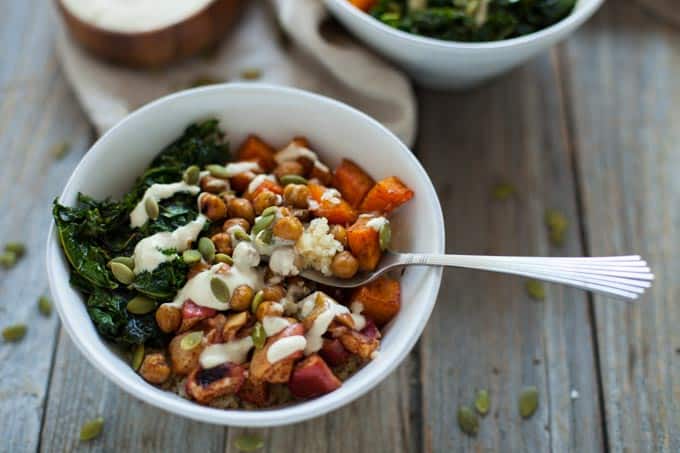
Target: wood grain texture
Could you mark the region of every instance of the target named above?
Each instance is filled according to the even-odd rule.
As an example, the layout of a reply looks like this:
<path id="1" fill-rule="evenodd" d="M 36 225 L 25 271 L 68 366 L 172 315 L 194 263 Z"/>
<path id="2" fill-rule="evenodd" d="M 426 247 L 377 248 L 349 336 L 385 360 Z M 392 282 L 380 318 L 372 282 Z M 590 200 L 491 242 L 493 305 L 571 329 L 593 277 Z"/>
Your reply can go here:
<path id="1" fill-rule="evenodd" d="M 523 279 L 473 271 L 448 270 L 436 308 L 425 332 L 421 349 L 423 390 L 424 451 L 601 451 L 603 442 L 595 360 L 586 293 L 548 285 L 545 302 L 529 300 Z M 575 188 L 554 57 L 545 55 L 502 79 L 463 95 L 420 91 L 420 131 L 419 154 L 439 191 L 447 226 L 447 252 L 452 253 L 515 255 L 580 255 L 584 249 L 580 243 Z M 461 433 L 455 416 L 459 405 L 472 405 L 476 389 L 488 389 L 491 399 L 491 413 L 481 420 L 478 437 L 472 438 Z M 545 209 L 559 209 L 572 221 L 564 248 L 550 247 L 544 223 Z M 518 395 L 525 385 L 535 385 L 540 390 L 540 409 L 531 419 L 523 421 L 518 414 Z M 504 202 L 492 199 L 492 189 L 501 182 L 516 186 L 517 196 Z M 576 389 L 582 398 L 572 400 L 569 393 Z"/>
<path id="2" fill-rule="evenodd" d="M 571 120 L 582 194 L 584 218 L 590 254 L 639 253 L 648 259 L 657 277 L 652 291 L 637 305 L 615 304 L 595 297 L 595 307 L 609 446 L 612 451 L 649 452 L 680 452 L 680 315 L 678 270 L 680 266 L 680 182 L 677 173 L 680 168 L 680 87 L 677 76 L 680 66 L 680 32 L 644 13 L 635 2 L 611 2 L 603 12 L 566 46 L 563 57 L 567 78 L 567 97 L 570 101 Z"/>

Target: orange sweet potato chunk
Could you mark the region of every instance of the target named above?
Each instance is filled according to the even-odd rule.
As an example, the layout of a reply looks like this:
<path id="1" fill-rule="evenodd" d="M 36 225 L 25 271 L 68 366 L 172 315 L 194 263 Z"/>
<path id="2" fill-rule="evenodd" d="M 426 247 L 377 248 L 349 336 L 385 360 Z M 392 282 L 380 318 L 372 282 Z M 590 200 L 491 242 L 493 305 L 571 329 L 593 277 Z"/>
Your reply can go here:
<path id="1" fill-rule="evenodd" d="M 343 197 L 353 208 L 357 208 L 371 188 L 375 185 L 375 181 L 360 167 L 355 163 L 348 159 L 343 159 L 340 165 L 336 168 L 334 173 L 333 184 L 341 193 Z"/>
<path id="2" fill-rule="evenodd" d="M 265 180 L 261 182 L 253 192 L 246 192 L 243 196 L 252 202 L 258 194 L 264 190 L 268 190 L 276 194 L 281 195 L 283 194 L 283 188 L 277 183 L 269 179 L 265 179 Z"/>
<path id="3" fill-rule="evenodd" d="M 375 5 L 376 1 L 377 0 L 349 0 L 354 6 L 362 10 L 363 11 L 367 12 Z"/>
<path id="4" fill-rule="evenodd" d="M 370 218 L 366 217 L 359 217 L 355 223 L 347 229 L 347 240 L 349 248 L 352 253 L 357 259 L 359 263 L 359 269 L 363 271 L 373 271 L 377 266 L 381 257 L 381 252 L 379 242 L 379 235 L 376 230 L 366 225 Z"/>
<path id="5" fill-rule="evenodd" d="M 413 198 L 414 192 L 405 185 L 396 176 L 392 176 L 378 182 L 366 195 L 360 206 L 360 211 L 365 212 L 378 212 L 388 214 L 401 205 Z"/>
<path id="6" fill-rule="evenodd" d="M 373 320 L 378 326 L 382 326 L 388 323 L 398 312 L 400 308 L 400 283 L 396 280 L 385 277 L 379 277 L 379 278 L 355 290 L 350 298 L 352 302 L 359 302 L 364 306 L 362 314 Z"/>
<path id="7" fill-rule="evenodd" d="M 272 147 L 255 135 L 249 135 L 238 151 L 238 160 L 245 161 L 256 161 L 265 172 L 270 173 L 276 166 L 276 162 L 274 158 L 275 151 Z"/>
<path id="8" fill-rule="evenodd" d="M 327 217 L 329 224 L 338 224 L 345 225 L 350 224 L 356 220 L 358 215 L 356 211 L 342 198 L 338 204 L 330 200 L 323 200 L 322 197 L 327 188 L 317 184 L 309 184 L 310 197 L 318 204 L 318 208 L 311 209 L 312 213 L 318 217 Z"/>

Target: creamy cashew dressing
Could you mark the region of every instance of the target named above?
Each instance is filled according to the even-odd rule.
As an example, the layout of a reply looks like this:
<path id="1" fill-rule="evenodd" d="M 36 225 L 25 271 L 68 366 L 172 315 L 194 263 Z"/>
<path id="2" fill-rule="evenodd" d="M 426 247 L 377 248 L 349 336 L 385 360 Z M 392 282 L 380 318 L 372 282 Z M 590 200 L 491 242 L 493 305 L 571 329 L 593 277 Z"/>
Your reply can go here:
<path id="1" fill-rule="evenodd" d="M 233 177 L 239 174 L 248 172 L 257 171 L 261 171 L 261 168 L 257 162 L 243 161 L 245 162 L 228 163 L 225 168 L 227 178 Z"/>
<path id="2" fill-rule="evenodd" d="M 257 175 L 252 181 L 251 180 L 248 186 L 248 192 L 253 193 L 265 180 L 269 180 L 275 182 L 276 182 L 274 175 L 261 174 Z"/>
<path id="3" fill-rule="evenodd" d="M 176 255 L 165 255 L 162 250 L 172 249 L 181 252 L 189 248 L 191 243 L 195 241 L 205 225 L 207 218 L 199 214 L 195 220 L 179 228 L 172 232 L 164 232 L 158 233 L 143 239 L 136 245 L 134 252 L 134 271 L 136 275 L 146 271 L 151 272 L 162 263 L 174 259 Z"/>
<path id="4" fill-rule="evenodd" d="M 195 195 L 199 193 L 200 189 L 197 185 L 189 185 L 182 181 L 180 182 L 165 184 L 153 184 L 146 190 L 142 198 L 130 214 L 130 224 L 132 228 L 138 228 L 144 225 L 149 219 L 145 206 L 146 199 L 152 199 L 157 202 L 171 197 L 178 193 L 188 193 Z"/>
<path id="5" fill-rule="evenodd" d="M 276 162 L 279 163 L 296 160 L 302 157 L 307 158 L 313 161 L 315 167 L 323 171 L 328 172 L 329 170 L 327 166 L 320 162 L 317 154 L 309 149 L 295 142 L 291 142 L 288 146 L 276 154 L 275 157 Z"/>
<path id="6" fill-rule="evenodd" d="M 262 324 L 268 338 L 269 337 L 274 336 L 290 325 L 292 323 L 287 319 L 282 317 L 276 316 L 265 316 L 262 321 Z"/>
<path id="7" fill-rule="evenodd" d="M 366 223 L 366 226 L 375 230 L 379 232 L 380 230 L 384 225 L 389 224 L 389 222 L 385 217 L 379 216 L 381 217 L 377 217 L 373 218 Z"/>
<path id="8" fill-rule="evenodd" d="M 277 362 L 287 357 L 296 352 L 305 350 L 305 347 L 307 342 L 304 336 L 296 335 L 282 338 L 273 343 L 269 348 L 267 352 L 267 358 L 268 362 L 273 363 Z"/>
<path id="9" fill-rule="evenodd" d="M 232 257 L 236 268 L 243 269 L 255 268 L 260 264 L 260 255 L 254 246 L 250 242 L 242 241 L 235 246 Z"/>
<path id="10" fill-rule="evenodd" d="M 359 331 L 363 329 L 366 325 L 366 319 L 361 313 L 364 309 L 364 305 L 360 302 L 355 301 L 350 305 L 351 315 L 354 322 L 355 329 Z"/>
<path id="11" fill-rule="evenodd" d="M 199 357 L 199 361 L 202 368 L 207 369 L 229 362 L 237 364 L 241 364 L 246 361 L 248 353 L 253 346 L 253 341 L 251 336 L 247 336 L 243 338 L 225 343 L 209 345 L 203 350 Z"/>

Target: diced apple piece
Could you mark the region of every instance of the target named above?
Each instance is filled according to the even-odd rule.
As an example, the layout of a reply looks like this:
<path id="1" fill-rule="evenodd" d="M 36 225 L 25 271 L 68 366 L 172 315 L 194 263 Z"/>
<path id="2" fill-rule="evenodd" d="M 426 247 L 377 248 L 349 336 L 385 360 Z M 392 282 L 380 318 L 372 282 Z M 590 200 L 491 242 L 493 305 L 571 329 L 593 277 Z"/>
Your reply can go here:
<path id="1" fill-rule="evenodd" d="M 349 358 L 350 354 L 338 339 L 323 339 L 323 345 L 319 353 L 324 360 L 330 365 L 334 367 L 344 364 Z"/>
<path id="2" fill-rule="evenodd" d="M 289 388 L 294 396 L 301 398 L 311 398 L 323 395 L 333 391 L 342 385 L 340 380 L 335 376 L 326 363 L 318 354 L 313 354 L 296 366 L 289 381 Z"/>

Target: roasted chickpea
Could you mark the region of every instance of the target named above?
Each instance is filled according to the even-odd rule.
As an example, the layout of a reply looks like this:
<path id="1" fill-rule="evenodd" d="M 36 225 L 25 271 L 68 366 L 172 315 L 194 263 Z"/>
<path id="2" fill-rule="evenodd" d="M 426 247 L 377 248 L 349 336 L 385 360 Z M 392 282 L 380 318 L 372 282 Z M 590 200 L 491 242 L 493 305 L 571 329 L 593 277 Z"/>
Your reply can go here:
<path id="1" fill-rule="evenodd" d="M 230 217 L 235 218 L 242 218 L 246 220 L 249 224 L 253 223 L 255 216 L 255 212 L 253 208 L 253 204 L 248 200 L 244 198 L 235 198 L 229 202 L 229 211 Z"/>
<path id="2" fill-rule="evenodd" d="M 214 234 L 211 238 L 215 246 L 217 252 L 226 254 L 231 256 L 233 249 L 231 242 L 231 238 L 229 234 L 224 232 Z"/>
<path id="3" fill-rule="evenodd" d="M 227 206 L 223 200 L 218 195 L 203 192 L 199 199 L 199 204 L 200 210 L 206 217 L 212 221 L 216 221 L 224 218 L 227 214 Z"/>
<path id="4" fill-rule="evenodd" d="M 270 301 L 266 301 L 261 303 L 258 307 L 256 311 L 256 317 L 258 321 L 262 321 L 265 316 L 283 316 L 283 309 L 280 303 Z"/>
<path id="5" fill-rule="evenodd" d="M 295 241 L 303 234 L 303 226 L 299 219 L 290 215 L 286 217 L 282 217 L 276 220 L 273 226 L 273 233 L 274 235 L 283 239 Z"/>
<path id="6" fill-rule="evenodd" d="M 272 301 L 277 302 L 286 296 L 286 291 L 283 286 L 279 285 L 270 286 L 263 288 L 263 301 Z"/>
<path id="7" fill-rule="evenodd" d="M 288 184 L 284 189 L 284 193 L 283 197 L 286 204 L 296 208 L 304 209 L 308 207 L 308 199 L 310 195 L 309 189 L 306 185 L 298 184 Z"/>
<path id="8" fill-rule="evenodd" d="M 144 379 L 153 384 L 161 384 L 169 378 L 171 371 L 170 367 L 169 367 L 164 355 L 161 353 L 154 353 L 146 356 L 143 361 L 139 371 L 140 374 Z"/>
<path id="9" fill-rule="evenodd" d="M 214 177 L 208 175 L 201 178 L 200 183 L 201 191 L 216 194 L 227 191 L 229 188 L 229 184 L 227 180 Z"/>
<path id="10" fill-rule="evenodd" d="M 162 304 L 157 308 L 155 315 L 156 322 L 161 330 L 166 333 L 170 333 L 176 331 L 180 325 L 182 316 L 181 313 L 181 309 L 167 304 Z"/>
<path id="11" fill-rule="evenodd" d="M 252 171 L 248 171 L 237 174 L 230 179 L 230 184 L 232 189 L 240 193 L 246 191 L 249 184 L 256 175 Z"/>
<path id="12" fill-rule="evenodd" d="M 226 220 L 222 226 L 222 231 L 226 233 L 234 226 L 239 226 L 247 233 L 250 229 L 250 223 L 246 219 L 242 218 L 233 218 Z"/>
<path id="13" fill-rule="evenodd" d="M 237 311 L 241 311 L 249 309 L 252 300 L 254 295 L 254 291 L 250 286 L 246 285 L 241 285 L 235 288 L 231 296 L 230 303 L 230 309 Z"/>
<path id="14" fill-rule="evenodd" d="M 277 205 L 279 203 L 279 199 L 277 195 L 273 192 L 267 189 L 264 189 L 257 194 L 253 201 L 253 206 L 256 214 L 259 215 L 268 207 Z"/>
<path id="15" fill-rule="evenodd" d="M 333 225 L 330 230 L 330 234 L 332 234 L 334 238 L 335 239 L 339 242 L 345 247 L 347 246 L 347 234 L 346 230 L 343 226 L 339 225 Z"/>
<path id="16" fill-rule="evenodd" d="M 335 255 L 331 264 L 331 270 L 334 276 L 345 279 L 351 278 L 357 273 L 359 265 L 358 260 L 348 251 L 344 251 Z"/>
<path id="17" fill-rule="evenodd" d="M 304 176 L 304 170 L 303 166 L 299 163 L 295 161 L 287 161 L 283 162 L 276 167 L 273 173 L 279 180 L 286 175 L 295 175 Z"/>

